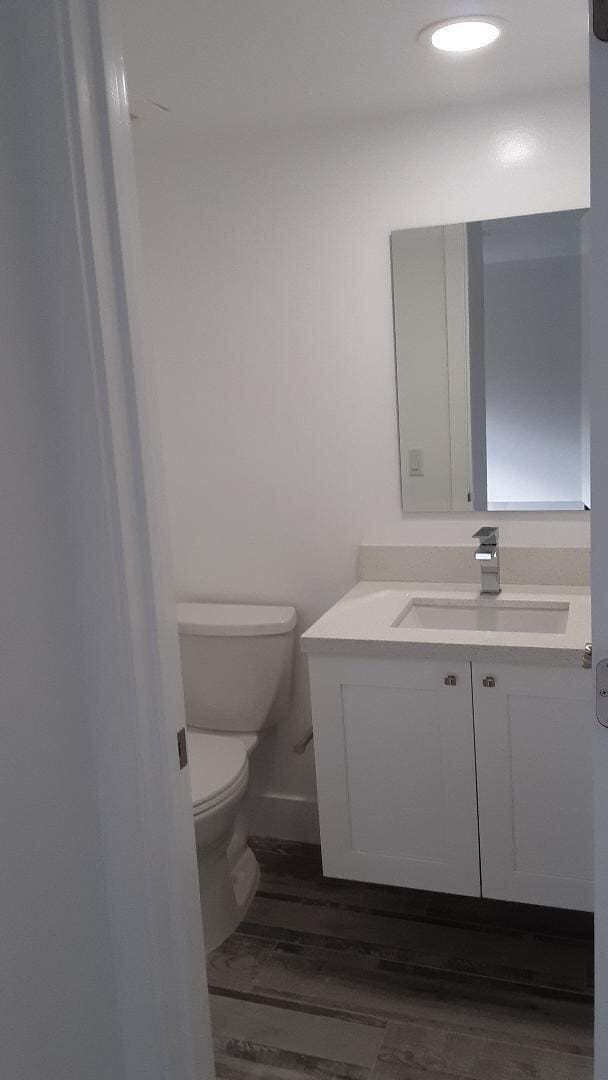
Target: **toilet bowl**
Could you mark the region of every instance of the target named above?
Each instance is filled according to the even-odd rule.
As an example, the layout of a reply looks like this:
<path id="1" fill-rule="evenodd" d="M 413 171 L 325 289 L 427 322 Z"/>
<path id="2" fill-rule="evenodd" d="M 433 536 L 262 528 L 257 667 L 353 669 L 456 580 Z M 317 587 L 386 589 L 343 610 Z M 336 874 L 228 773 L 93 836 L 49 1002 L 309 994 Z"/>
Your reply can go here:
<path id="1" fill-rule="evenodd" d="M 255 893 L 259 878 L 259 867 L 248 842 L 247 797 L 249 758 L 266 730 L 278 722 L 288 706 L 296 612 L 289 606 L 186 603 L 177 605 L 177 611 L 186 711 L 188 749 L 205 947 L 209 953 L 230 935 L 242 920 Z"/>
<path id="2" fill-rule="evenodd" d="M 241 851 L 235 851 L 234 841 L 239 810 L 246 795 L 249 772 L 247 752 L 243 744 L 232 738 L 189 729 L 187 737 L 199 877 L 200 882 L 205 945 L 208 951 L 214 949 L 234 931 L 244 915 L 257 887 L 258 871 L 256 860 L 243 858 L 246 840 Z"/>

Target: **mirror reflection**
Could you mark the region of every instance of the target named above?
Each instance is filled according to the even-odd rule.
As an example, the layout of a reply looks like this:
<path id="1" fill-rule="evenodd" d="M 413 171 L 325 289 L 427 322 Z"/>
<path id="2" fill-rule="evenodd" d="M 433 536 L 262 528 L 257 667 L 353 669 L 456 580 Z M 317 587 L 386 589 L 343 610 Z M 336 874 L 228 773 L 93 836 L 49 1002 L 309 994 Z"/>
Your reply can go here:
<path id="1" fill-rule="evenodd" d="M 588 429 L 583 305 L 587 272 L 586 209 L 398 231 L 391 236 L 394 315 L 403 511 L 522 510 L 583 510 L 589 507 Z"/>

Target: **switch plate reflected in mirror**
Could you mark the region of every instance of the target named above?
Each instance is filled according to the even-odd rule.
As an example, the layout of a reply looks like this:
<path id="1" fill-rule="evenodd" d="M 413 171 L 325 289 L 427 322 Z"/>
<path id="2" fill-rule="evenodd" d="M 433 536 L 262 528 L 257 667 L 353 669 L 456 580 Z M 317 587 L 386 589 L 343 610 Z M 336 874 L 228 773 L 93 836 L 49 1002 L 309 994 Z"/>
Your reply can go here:
<path id="1" fill-rule="evenodd" d="M 392 270 L 403 511 L 524 510 L 583 510 L 589 507 L 589 439 L 584 308 L 587 275 L 586 209 L 397 231 L 391 237 Z"/>

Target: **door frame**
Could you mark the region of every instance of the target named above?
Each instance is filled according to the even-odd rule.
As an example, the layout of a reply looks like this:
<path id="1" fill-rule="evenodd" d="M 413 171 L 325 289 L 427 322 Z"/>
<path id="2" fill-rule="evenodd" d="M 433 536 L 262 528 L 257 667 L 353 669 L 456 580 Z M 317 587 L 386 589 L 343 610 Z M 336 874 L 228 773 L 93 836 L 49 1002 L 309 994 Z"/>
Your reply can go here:
<path id="1" fill-rule="evenodd" d="M 606 424 L 606 407 L 608 403 L 608 306 L 605 301 L 608 288 L 608 45 L 595 37 L 593 30 L 593 0 L 590 1 L 591 200 L 590 219 L 590 349 L 589 366 L 591 469 L 591 576 L 593 652 L 595 663 L 608 656 L 608 588 L 606 566 L 608 547 L 608 483 L 606 477 L 606 462 L 608 458 L 608 428 Z M 608 730 L 595 723 L 594 742 L 594 848 L 595 910 L 595 1080 L 608 1080 Z"/>

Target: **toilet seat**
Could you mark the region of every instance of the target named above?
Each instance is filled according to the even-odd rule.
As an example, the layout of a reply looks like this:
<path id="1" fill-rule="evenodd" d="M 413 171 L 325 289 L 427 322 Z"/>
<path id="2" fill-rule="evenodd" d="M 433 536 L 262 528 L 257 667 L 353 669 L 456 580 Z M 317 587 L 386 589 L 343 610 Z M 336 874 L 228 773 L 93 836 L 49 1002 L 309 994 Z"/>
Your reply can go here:
<path id="1" fill-rule="evenodd" d="M 265 732 L 240 732 L 222 732 L 221 737 L 225 739 L 229 739 L 240 742 L 244 746 L 247 756 L 250 757 L 259 744 L 262 737 L 264 737 Z M 211 732 L 211 734 L 221 734 L 216 732 Z"/>
<path id="2" fill-rule="evenodd" d="M 190 768 L 190 779 L 194 814 L 199 815 L 230 799 L 248 784 L 248 757 L 244 744 L 236 739 L 190 728 L 187 732 L 188 757 Z"/>

